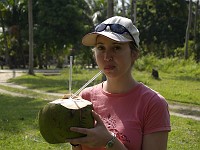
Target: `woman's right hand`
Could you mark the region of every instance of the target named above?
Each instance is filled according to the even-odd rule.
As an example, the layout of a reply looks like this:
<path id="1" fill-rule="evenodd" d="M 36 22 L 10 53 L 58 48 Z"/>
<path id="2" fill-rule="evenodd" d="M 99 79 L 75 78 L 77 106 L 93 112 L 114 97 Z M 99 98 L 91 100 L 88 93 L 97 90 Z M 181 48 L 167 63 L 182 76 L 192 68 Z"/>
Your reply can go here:
<path id="1" fill-rule="evenodd" d="M 112 136 L 110 132 L 108 131 L 100 117 L 97 113 L 93 111 L 92 113 L 94 118 L 96 121 L 95 127 L 90 129 L 85 128 L 71 127 L 70 130 L 76 132 L 77 132 L 88 135 L 85 137 L 78 138 L 72 139 L 67 139 L 66 142 L 70 142 L 70 143 L 83 145 L 91 148 L 104 147 L 111 138 L 112 140 Z M 77 148 L 75 147 L 74 147 L 74 150 L 82 150 Z M 80 147 L 82 146 L 78 146 Z"/>

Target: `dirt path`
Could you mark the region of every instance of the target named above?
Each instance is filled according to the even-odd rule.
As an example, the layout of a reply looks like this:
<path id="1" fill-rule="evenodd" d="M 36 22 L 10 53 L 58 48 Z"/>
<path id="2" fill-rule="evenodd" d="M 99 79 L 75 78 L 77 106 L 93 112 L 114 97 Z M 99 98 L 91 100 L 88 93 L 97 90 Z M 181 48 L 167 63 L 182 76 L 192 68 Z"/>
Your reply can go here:
<path id="1" fill-rule="evenodd" d="M 60 97 L 64 95 L 63 94 L 55 93 L 49 93 L 42 91 L 38 90 L 28 89 L 25 87 L 20 85 L 16 85 L 12 83 L 8 83 L 7 81 L 8 79 L 17 77 L 22 75 L 28 72 L 26 71 L 28 70 L 0 70 L 0 85 L 2 85 L 6 86 L 20 89 L 24 89 L 36 92 L 37 93 L 49 95 L 56 96 Z M 187 118 L 189 118 L 200 121 L 200 107 L 189 105 L 183 104 L 185 105 L 178 103 L 172 103 L 174 104 L 169 104 L 170 114 L 176 116 Z M 25 97 L 29 97 L 33 98 L 34 96 L 27 95 L 14 92 L 9 91 L 2 89 L 0 89 L 0 93 L 7 94 L 14 96 Z M 41 69 L 39 72 L 43 72 Z M 45 71 L 46 73 L 46 70 Z M 55 71 L 54 72 L 55 74 Z"/>
<path id="2" fill-rule="evenodd" d="M 8 79 L 13 78 L 20 76 L 26 72 L 24 71 L 20 70 L 22 71 L 10 70 L 0 70 L 0 83 L 5 83 Z"/>

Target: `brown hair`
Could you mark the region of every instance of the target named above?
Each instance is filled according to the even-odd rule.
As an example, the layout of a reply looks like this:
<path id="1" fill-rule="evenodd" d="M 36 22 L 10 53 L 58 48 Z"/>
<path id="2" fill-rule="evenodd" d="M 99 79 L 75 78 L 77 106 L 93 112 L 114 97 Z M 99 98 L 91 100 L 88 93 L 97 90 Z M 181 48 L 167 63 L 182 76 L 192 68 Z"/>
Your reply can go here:
<path id="1" fill-rule="evenodd" d="M 139 53 L 139 50 L 136 45 L 134 41 L 130 41 L 132 42 L 129 42 L 129 46 L 132 52 L 136 52 Z"/>

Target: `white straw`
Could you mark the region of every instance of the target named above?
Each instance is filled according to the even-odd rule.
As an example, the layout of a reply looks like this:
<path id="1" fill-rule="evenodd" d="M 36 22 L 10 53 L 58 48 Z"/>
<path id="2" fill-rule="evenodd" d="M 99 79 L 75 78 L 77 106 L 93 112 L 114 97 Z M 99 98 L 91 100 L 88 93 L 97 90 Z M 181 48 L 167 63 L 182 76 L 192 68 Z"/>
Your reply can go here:
<path id="1" fill-rule="evenodd" d="M 73 98 L 79 94 L 84 88 L 97 78 L 102 72 L 101 70 L 100 72 L 99 72 L 91 79 L 80 88 L 76 93 L 72 94 L 71 98 Z"/>
<path id="2" fill-rule="evenodd" d="M 72 66 L 73 56 L 70 56 L 70 64 L 69 77 L 69 93 L 71 96 L 72 92 L 71 93 L 72 89 L 71 91 L 72 83 Z"/>

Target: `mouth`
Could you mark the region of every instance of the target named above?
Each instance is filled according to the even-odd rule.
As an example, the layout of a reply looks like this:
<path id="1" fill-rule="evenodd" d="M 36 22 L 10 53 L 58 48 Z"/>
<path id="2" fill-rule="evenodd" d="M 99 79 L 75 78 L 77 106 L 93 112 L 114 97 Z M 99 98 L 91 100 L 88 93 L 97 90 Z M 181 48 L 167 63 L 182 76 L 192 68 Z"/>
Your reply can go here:
<path id="1" fill-rule="evenodd" d="M 104 70 L 107 71 L 111 71 L 115 69 L 116 67 L 113 65 L 108 65 L 104 67 Z"/>

